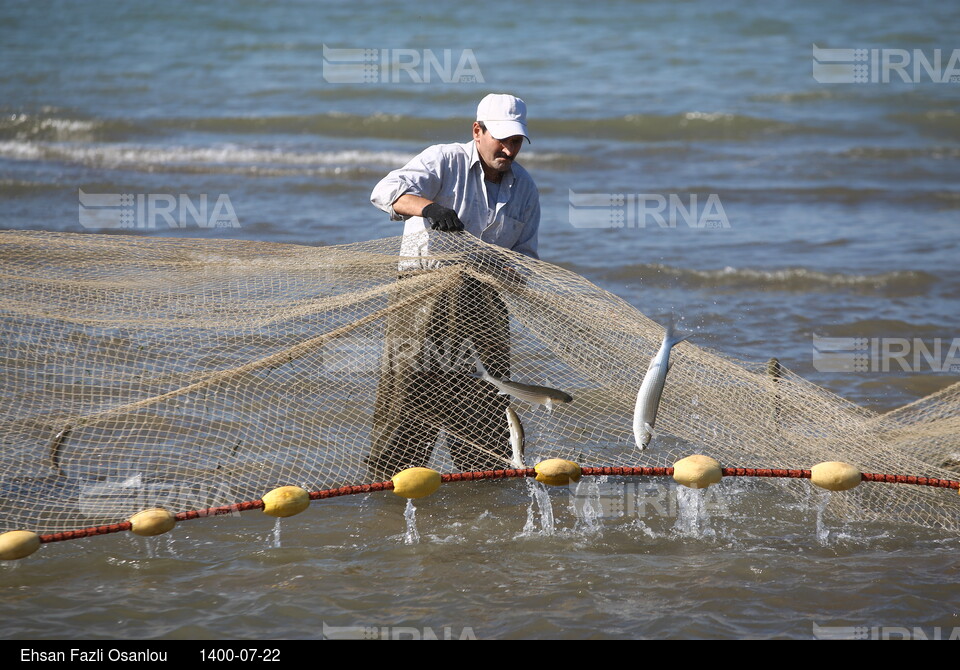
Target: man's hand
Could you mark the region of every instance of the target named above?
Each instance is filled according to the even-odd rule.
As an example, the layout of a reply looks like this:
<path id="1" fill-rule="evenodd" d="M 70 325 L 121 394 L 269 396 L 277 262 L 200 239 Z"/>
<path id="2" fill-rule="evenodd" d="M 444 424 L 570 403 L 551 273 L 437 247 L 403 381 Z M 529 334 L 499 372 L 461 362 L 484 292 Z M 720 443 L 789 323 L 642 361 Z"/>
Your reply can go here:
<path id="1" fill-rule="evenodd" d="M 461 231 L 465 228 L 459 219 L 456 211 L 442 206 L 436 203 L 431 203 L 422 209 L 421 216 L 430 221 L 432 229 L 448 232 Z"/>

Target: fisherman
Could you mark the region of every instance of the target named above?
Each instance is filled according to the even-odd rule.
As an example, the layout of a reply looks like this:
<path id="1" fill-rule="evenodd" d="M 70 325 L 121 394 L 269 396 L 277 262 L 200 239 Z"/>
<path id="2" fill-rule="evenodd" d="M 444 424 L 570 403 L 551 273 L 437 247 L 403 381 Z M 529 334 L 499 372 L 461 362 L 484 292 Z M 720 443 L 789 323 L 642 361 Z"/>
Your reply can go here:
<path id="1" fill-rule="evenodd" d="M 509 399 L 471 373 L 473 362 L 464 360 L 462 366 L 443 365 L 440 359 L 472 350 L 490 373 L 501 380 L 509 376 L 509 315 L 496 290 L 464 272 L 453 288 L 429 299 L 426 309 L 420 300 L 388 316 L 386 345 L 374 414 L 372 450 L 367 460 L 372 476 L 385 480 L 404 468 L 427 465 L 441 430 L 446 433 L 447 446 L 456 466 L 463 470 L 508 468 L 511 454 L 508 427 L 504 418 Z M 405 221 L 401 256 L 424 258 L 422 263 L 403 265 L 394 298 L 398 302 L 412 295 L 404 279 L 431 266 L 429 244 L 438 237 L 426 230 L 472 235 L 485 241 L 538 259 L 539 193 L 531 176 L 516 160 L 525 138 L 529 142 L 525 101 L 508 94 L 490 94 L 479 103 L 470 142 L 430 146 L 403 167 L 389 173 L 373 190 L 370 201 L 393 219 Z M 488 262 L 475 263 L 475 270 L 493 272 L 503 279 L 504 265 L 491 255 Z"/>

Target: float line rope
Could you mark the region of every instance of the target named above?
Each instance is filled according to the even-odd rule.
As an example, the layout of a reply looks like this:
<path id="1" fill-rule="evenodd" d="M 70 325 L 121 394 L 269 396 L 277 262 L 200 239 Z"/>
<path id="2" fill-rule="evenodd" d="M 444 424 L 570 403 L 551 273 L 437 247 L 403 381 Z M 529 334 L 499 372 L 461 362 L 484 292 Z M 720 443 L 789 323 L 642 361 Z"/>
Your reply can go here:
<path id="1" fill-rule="evenodd" d="M 870 473 L 862 473 L 862 481 L 927 486 L 960 490 L 960 481 L 905 475 Z M 535 468 L 525 468 L 454 473 L 440 475 L 442 482 L 453 482 L 526 477 L 536 477 Z M 127 531 L 131 530 L 132 522 L 126 521 L 83 529 L 39 535 L 40 543 L 47 543 Z M 583 467 L 580 472 L 584 476 L 673 476 L 674 467 Z M 178 522 L 182 521 L 254 510 L 264 508 L 262 499 L 234 504 L 178 513 L 174 516 Z M 347 486 L 311 492 L 309 496 L 312 501 L 347 495 L 393 490 L 394 486 L 392 480 L 362 485 Z M 794 469 L 722 468 L 724 477 L 739 476 L 789 478 L 811 478 L 811 471 Z"/>

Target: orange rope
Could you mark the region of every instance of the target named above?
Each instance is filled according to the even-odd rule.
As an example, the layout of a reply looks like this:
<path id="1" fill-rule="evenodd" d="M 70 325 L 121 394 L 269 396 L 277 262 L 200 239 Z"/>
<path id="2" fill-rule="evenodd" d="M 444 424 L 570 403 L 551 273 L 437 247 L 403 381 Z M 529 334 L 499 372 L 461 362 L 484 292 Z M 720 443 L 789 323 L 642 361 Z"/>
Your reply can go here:
<path id="1" fill-rule="evenodd" d="M 394 485 L 391 480 L 382 482 L 364 485 L 346 486 L 335 489 L 316 491 L 309 494 L 310 500 L 317 500 L 346 495 L 365 493 L 386 490 L 393 490 Z"/>
<path id="2" fill-rule="evenodd" d="M 581 474 L 586 476 L 672 476 L 674 471 L 672 467 L 585 467 L 581 469 Z"/>
<path id="3" fill-rule="evenodd" d="M 948 480 L 918 476 L 863 473 L 862 480 L 866 481 L 886 483 L 907 484 L 927 486 L 960 490 L 960 481 Z"/>
<path id="4" fill-rule="evenodd" d="M 441 482 L 447 482 L 472 481 L 486 479 L 495 479 L 517 477 L 535 477 L 537 472 L 532 468 L 527 468 L 523 469 L 515 469 L 493 470 L 456 473 L 441 475 Z"/>
<path id="5" fill-rule="evenodd" d="M 722 471 L 723 476 L 740 476 L 763 477 L 803 478 L 809 479 L 811 476 L 811 470 L 771 469 L 735 468 L 723 468 Z"/>

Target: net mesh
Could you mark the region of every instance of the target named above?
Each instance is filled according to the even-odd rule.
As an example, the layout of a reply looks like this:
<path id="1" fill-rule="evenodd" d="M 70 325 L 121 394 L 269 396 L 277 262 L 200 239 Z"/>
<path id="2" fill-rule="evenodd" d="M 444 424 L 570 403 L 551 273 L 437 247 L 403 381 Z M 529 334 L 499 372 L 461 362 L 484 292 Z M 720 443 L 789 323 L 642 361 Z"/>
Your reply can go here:
<path id="1" fill-rule="evenodd" d="M 445 472 L 511 468 L 506 406 L 516 409 L 526 430 L 526 463 L 559 456 L 591 466 L 666 466 L 691 453 L 707 454 L 728 467 L 808 468 L 821 461 L 843 460 L 865 471 L 950 478 L 960 453 L 960 383 L 884 416 L 860 408 L 780 367 L 737 361 L 686 341 L 674 347 L 653 443 L 643 453 L 635 447 L 631 421 L 639 384 L 663 337 L 663 328 L 624 301 L 570 272 L 461 235 L 429 234 L 430 258 L 406 256 L 411 242 L 398 237 L 335 247 L 311 247 L 228 240 L 192 240 L 4 231 L 0 236 L 0 441 L 0 530 L 62 531 L 113 523 L 152 506 L 180 512 L 258 499 L 275 486 L 298 485 L 310 491 L 381 481 L 402 468 L 421 464 Z M 837 514 L 957 530 L 960 497 L 950 491 L 898 485 L 868 485 L 831 497 Z M 472 375 L 478 356 L 493 376 L 565 390 L 575 399 L 550 411 L 497 394 L 496 387 Z M 806 497 L 806 486 L 785 486 L 787 492 Z"/>

